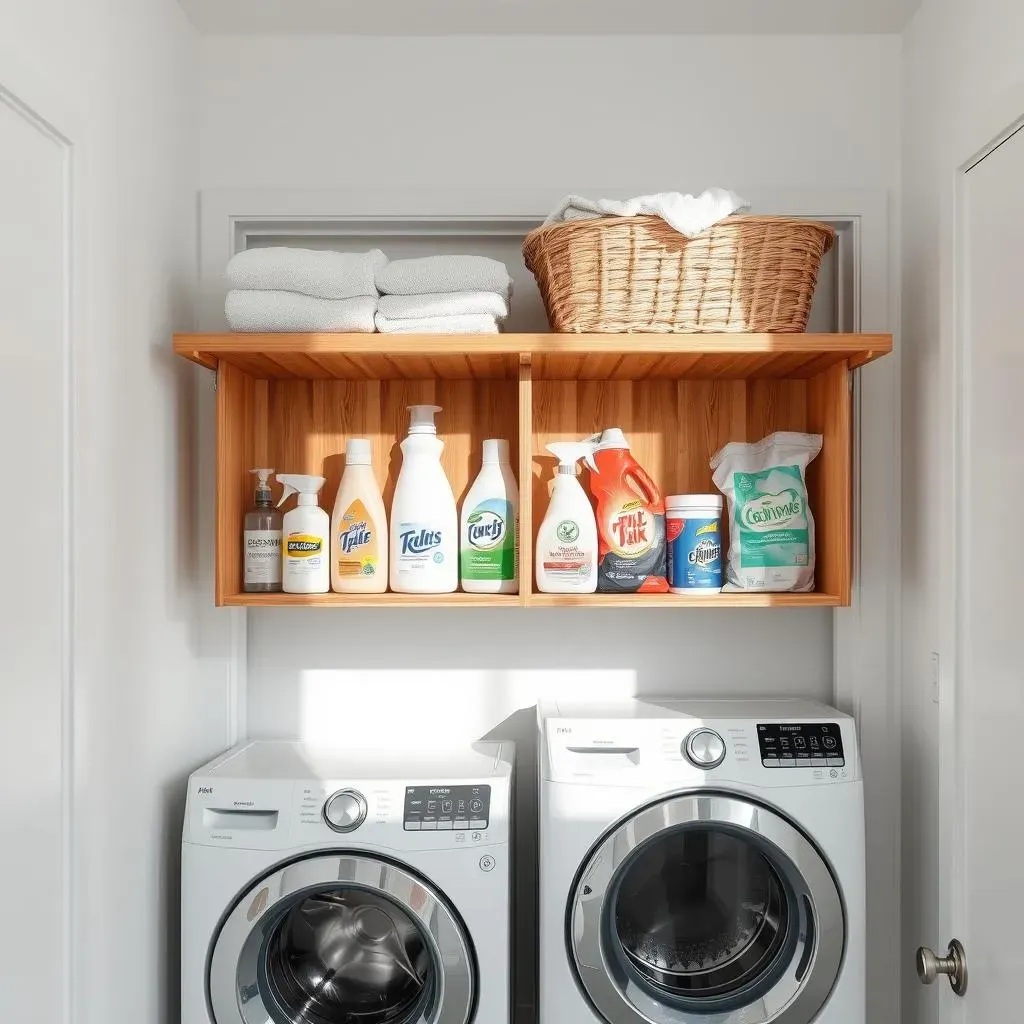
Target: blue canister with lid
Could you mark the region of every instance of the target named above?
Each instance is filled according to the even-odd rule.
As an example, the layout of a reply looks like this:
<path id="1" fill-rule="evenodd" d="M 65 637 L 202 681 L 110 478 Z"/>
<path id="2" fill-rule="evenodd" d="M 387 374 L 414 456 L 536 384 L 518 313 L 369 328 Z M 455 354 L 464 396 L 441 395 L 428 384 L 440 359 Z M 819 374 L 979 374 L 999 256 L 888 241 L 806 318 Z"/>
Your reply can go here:
<path id="1" fill-rule="evenodd" d="M 690 494 L 686 495 L 671 495 L 666 498 L 666 526 L 668 542 L 668 575 L 670 592 L 683 595 L 707 594 L 721 591 L 723 581 L 722 544 L 722 523 L 723 499 L 721 495 Z"/>

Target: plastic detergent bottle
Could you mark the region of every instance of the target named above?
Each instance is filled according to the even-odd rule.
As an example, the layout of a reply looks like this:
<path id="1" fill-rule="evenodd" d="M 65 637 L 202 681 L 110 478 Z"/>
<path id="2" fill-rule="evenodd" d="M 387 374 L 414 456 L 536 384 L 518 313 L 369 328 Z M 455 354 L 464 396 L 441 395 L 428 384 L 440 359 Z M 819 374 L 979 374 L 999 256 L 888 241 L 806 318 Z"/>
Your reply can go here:
<path id="1" fill-rule="evenodd" d="M 432 405 L 409 406 L 411 420 L 408 436 L 401 444 L 403 459 L 392 506 L 390 541 L 390 581 L 392 590 L 401 593 L 450 593 L 457 589 L 459 576 L 458 553 L 458 520 L 454 496 L 440 460 L 444 445 L 437 437 L 434 416 L 442 408 Z"/>
<path id="2" fill-rule="evenodd" d="M 277 479 L 285 488 L 279 506 L 292 494 L 298 493 L 298 505 L 283 516 L 282 586 L 285 593 L 308 594 L 328 593 L 330 586 L 329 548 L 330 516 L 318 506 L 317 496 L 326 479 L 320 476 L 289 474 L 278 474 Z"/>
<path id="3" fill-rule="evenodd" d="M 590 473 L 590 489 L 596 505 L 599 549 L 598 590 L 607 593 L 667 593 L 666 559 L 667 549 L 664 499 L 654 481 L 632 456 L 627 439 L 620 428 L 610 428 L 590 439 L 596 446 L 595 455 L 596 469 Z"/>
<path id="4" fill-rule="evenodd" d="M 554 442 L 545 447 L 559 460 L 550 501 L 536 540 L 535 565 L 536 584 L 539 591 L 545 593 L 594 593 L 597 587 L 598 535 L 594 512 L 587 494 L 577 478 L 577 463 L 581 458 L 586 459 L 592 469 L 596 468 L 593 458 L 594 444 L 585 442 Z"/>
<path id="5" fill-rule="evenodd" d="M 249 471 L 257 477 L 254 505 L 245 515 L 243 530 L 243 591 L 248 593 L 257 592 L 276 592 L 281 590 L 282 559 L 281 555 L 282 515 L 273 505 L 269 478 L 274 472 L 273 468 L 257 468 Z"/>
<path id="6" fill-rule="evenodd" d="M 387 588 L 388 545 L 386 512 L 379 487 L 373 471 L 371 441 L 363 438 L 351 438 L 346 444 L 346 464 L 335 502 L 331 525 L 331 583 L 333 591 L 341 593 L 383 593 Z"/>
<path id="7" fill-rule="evenodd" d="M 481 470 L 463 502 L 460 537 L 461 586 L 464 591 L 470 593 L 513 594 L 518 592 L 518 559 L 519 493 L 509 462 L 509 441 L 500 439 L 488 439 L 483 441 L 483 457 Z"/>

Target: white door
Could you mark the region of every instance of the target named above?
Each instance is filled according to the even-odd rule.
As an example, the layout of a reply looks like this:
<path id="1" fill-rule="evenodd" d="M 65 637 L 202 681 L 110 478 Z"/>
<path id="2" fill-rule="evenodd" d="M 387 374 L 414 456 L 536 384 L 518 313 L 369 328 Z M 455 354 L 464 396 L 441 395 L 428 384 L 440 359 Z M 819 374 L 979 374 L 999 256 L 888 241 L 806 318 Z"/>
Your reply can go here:
<path id="1" fill-rule="evenodd" d="M 957 467 L 956 521 L 956 659 L 953 695 L 943 695 L 940 759 L 940 916 L 942 934 L 915 937 L 941 955 L 952 937 L 960 941 L 966 951 L 967 989 L 959 999 L 939 975 L 938 1018 L 941 1024 L 1000 1024 L 1021 1019 L 1022 919 L 1024 915 L 1024 879 L 1020 869 L 1024 821 L 1024 800 L 1019 763 L 1024 733 L 1024 611 L 1020 605 L 1024 585 L 1024 228 L 1024 134 L 1021 130 L 966 172 L 958 247 L 960 270 L 958 352 L 956 376 L 962 419 Z"/>
<path id="2" fill-rule="evenodd" d="M 65 550 L 64 536 L 65 382 L 64 377 L 65 273 L 65 145 L 0 83 L 0 464 L 5 492 L 0 504 L 0 530 L 5 552 L 0 602 L 0 875 L 3 882 L 2 926 L 0 930 L 0 1002 L 5 1020 L 57 1022 L 63 1019 L 65 912 L 63 802 L 63 721 Z"/>

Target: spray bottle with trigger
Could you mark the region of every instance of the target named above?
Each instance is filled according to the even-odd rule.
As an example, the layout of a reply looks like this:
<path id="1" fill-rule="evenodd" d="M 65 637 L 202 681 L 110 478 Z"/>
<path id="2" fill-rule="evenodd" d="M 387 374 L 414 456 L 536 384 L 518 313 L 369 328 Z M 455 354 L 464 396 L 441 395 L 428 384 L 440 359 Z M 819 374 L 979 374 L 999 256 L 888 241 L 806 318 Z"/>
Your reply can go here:
<path id="1" fill-rule="evenodd" d="M 317 496 L 325 481 L 324 477 L 298 474 L 278 474 L 277 479 L 285 487 L 279 506 L 292 494 L 298 493 L 298 504 L 284 516 L 282 545 L 283 589 L 285 593 L 310 594 L 327 593 L 330 589 L 330 516 L 317 504 Z"/>
<path id="2" fill-rule="evenodd" d="M 535 574 L 538 591 L 545 593 L 594 593 L 597 586 L 598 536 L 594 511 L 588 496 L 577 478 L 577 462 L 583 458 L 593 470 L 595 445 L 591 441 L 550 443 L 546 447 L 559 461 L 549 504 L 537 537 Z"/>

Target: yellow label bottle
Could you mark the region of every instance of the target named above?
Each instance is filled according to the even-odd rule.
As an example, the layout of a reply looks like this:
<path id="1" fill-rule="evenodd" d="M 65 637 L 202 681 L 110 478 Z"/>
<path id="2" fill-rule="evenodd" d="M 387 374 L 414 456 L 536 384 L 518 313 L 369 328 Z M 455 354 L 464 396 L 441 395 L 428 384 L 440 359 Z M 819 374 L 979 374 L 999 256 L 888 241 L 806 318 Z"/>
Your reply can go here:
<path id="1" fill-rule="evenodd" d="M 331 582 L 333 591 L 341 593 L 382 593 L 387 589 L 388 573 L 388 551 L 387 520 L 381 493 L 372 468 L 371 443 L 368 439 L 354 438 L 348 441 L 346 448 L 346 465 L 335 503 L 331 526 Z"/>

